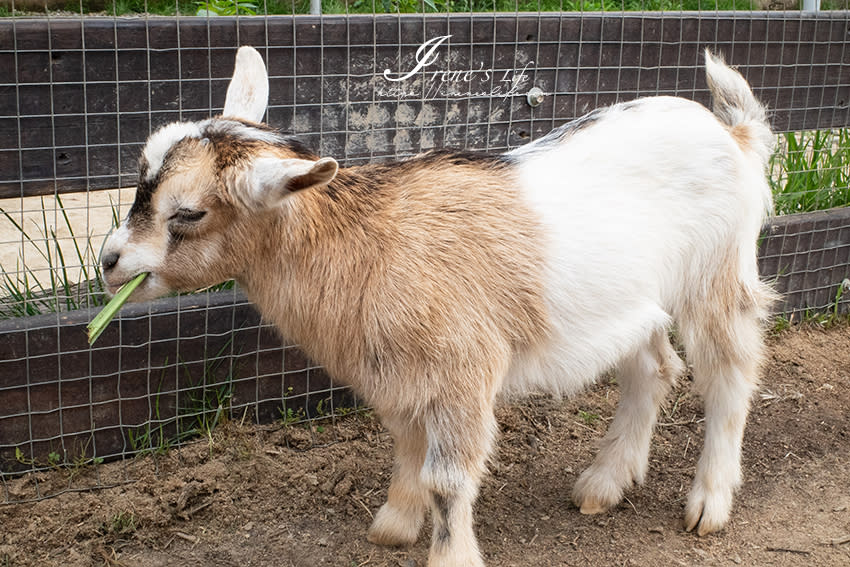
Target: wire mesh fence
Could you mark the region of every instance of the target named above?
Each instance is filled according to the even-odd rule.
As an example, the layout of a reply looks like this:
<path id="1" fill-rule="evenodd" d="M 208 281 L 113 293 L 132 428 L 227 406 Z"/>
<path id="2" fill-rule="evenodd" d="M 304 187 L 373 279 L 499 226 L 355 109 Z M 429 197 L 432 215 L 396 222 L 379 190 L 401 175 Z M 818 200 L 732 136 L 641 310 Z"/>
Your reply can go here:
<path id="1" fill-rule="evenodd" d="M 598 5 L 618 12 L 561 12 L 593 5 L 510 4 L 508 13 L 471 13 L 501 5 L 472 3 L 324 3 L 325 16 L 273 15 L 309 11 L 309 3 L 262 4 L 259 17 L 245 16 L 239 3 L 180 3 L 142 4 L 143 16 L 119 17 L 119 4 L 109 4 L 105 15 L 21 14 L 15 4 L 0 23 L 0 265 L 0 400 L 0 474 L 6 503 L 41 498 L 62 490 L 100 486 L 119 480 L 69 474 L 81 485 L 39 485 L 38 471 L 96 466 L 105 460 L 174 447 L 227 419 L 294 423 L 318 417 L 335 417 L 358 408 L 356 400 L 292 345 L 284 344 L 235 288 L 128 307 L 93 348 L 86 344 L 84 326 L 103 299 L 96 260 L 102 239 L 131 204 L 140 150 L 150 132 L 171 121 L 204 118 L 221 112 L 236 50 L 242 43 L 257 46 L 269 69 L 271 93 L 266 121 L 346 165 L 409 156 L 438 146 L 497 152 L 521 145 L 597 107 L 646 95 L 669 94 L 709 103 L 700 54 L 706 46 L 724 54 L 749 79 L 757 95 L 769 105 L 780 148 L 770 170 L 780 216 L 765 232 L 760 266 L 786 295 L 780 311 L 799 317 L 810 311 L 847 311 L 849 303 L 843 287 L 850 274 L 850 157 L 850 68 L 847 11 L 753 11 L 751 5 L 663 5 L 664 12 L 626 12 L 627 8 L 657 9 L 648 3 Z M 432 14 L 380 14 L 418 9 Z M 231 6 L 235 16 L 211 17 Z M 171 18 L 149 14 L 154 10 L 171 11 Z M 27 483 L 11 482 L 28 471 Z"/>

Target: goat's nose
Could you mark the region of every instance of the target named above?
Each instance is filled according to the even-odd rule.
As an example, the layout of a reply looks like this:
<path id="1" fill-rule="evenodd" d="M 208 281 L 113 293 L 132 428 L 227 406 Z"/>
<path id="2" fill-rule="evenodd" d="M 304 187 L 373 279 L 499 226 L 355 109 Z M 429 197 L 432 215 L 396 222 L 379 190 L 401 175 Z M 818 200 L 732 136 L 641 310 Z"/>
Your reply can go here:
<path id="1" fill-rule="evenodd" d="M 103 268 L 106 272 L 111 269 L 118 263 L 120 255 L 116 252 L 113 252 L 106 254 L 102 257 L 101 262 Z"/>

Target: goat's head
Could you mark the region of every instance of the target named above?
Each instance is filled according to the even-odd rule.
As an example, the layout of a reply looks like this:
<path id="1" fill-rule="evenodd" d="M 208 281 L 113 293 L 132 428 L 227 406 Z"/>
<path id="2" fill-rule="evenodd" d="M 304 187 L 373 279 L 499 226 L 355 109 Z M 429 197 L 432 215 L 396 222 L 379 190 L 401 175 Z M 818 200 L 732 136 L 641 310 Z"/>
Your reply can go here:
<path id="1" fill-rule="evenodd" d="M 262 58 L 252 47 L 241 47 L 237 54 L 235 70 L 228 90 L 223 116 L 198 122 L 169 124 L 150 135 L 140 159 L 140 174 L 135 200 L 127 217 L 105 243 L 101 259 L 105 282 L 110 293 L 142 271 L 150 274 L 130 298 L 137 301 L 154 298 L 175 291 L 190 291 L 238 276 L 252 250 L 252 228 L 266 216 L 278 214 L 292 193 L 329 183 L 337 173 L 337 163 L 331 158 L 319 159 L 298 143 L 261 124 L 267 106 L 268 80 Z"/>

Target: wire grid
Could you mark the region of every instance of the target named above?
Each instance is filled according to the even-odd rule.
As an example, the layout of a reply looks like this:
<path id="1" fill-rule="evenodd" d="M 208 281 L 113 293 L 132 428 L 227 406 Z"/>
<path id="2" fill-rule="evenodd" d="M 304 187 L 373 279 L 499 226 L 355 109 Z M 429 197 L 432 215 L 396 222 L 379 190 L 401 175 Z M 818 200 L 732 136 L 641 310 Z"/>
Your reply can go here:
<path id="1" fill-rule="evenodd" d="M 132 191 L 113 189 L 134 184 L 138 155 L 149 132 L 171 121 L 205 118 L 221 111 L 237 46 L 255 44 L 268 64 L 271 92 L 267 121 L 347 165 L 407 156 L 443 145 L 496 152 L 520 145 L 593 108 L 646 95 L 671 94 L 708 102 L 701 58 L 702 47 L 714 47 L 740 68 L 771 108 L 776 131 L 827 130 L 841 149 L 849 120 L 846 15 L 752 12 L 523 14 L 517 8 L 513 14 L 363 15 L 292 18 L 269 16 L 253 18 L 79 18 L 13 19 L 4 23 L 0 46 L 1 89 L 9 102 L 0 120 L 0 205 L 9 214 L 0 221 L 24 227 L 28 234 L 3 231 L 0 242 L 6 284 L 41 278 L 35 297 L 18 303 L 17 308 L 37 307 L 47 314 L 0 322 L 0 478 L 6 503 L 38 499 L 66 490 L 108 486 L 128 480 L 127 468 L 109 477 L 100 462 L 179 445 L 226 419 L 294 422 L 343 414 L 358 403 L 294 346 L 283 344 L 236 290 L 171 299 L 126 309 L 93 349 L 86 344 L 84 329 L 91 312 L 67 310 L 99 303 L 95 258 L 101 241 L 132 200 Z M 845 213 L 822 218 L 784 217 L 766 236 L 761 264 L 795 299 L 784 310 L 847 308 L 846 297 L 835 297 L 847 272 L 850 224 Z M 776 185 L 791 185 L 789 192 L 846 192 L 846 166 L 837 161 L 831 187 L 800 185 L 785 163 L 773 164 Z M 73 470 L 93 464 L 94 476 L 70 474 L 61 486 L 38 474 L 61 466 Z M 396 82 L 422 61 L 416 50 L 431 40 L 435 62 Z M 541 106 L 530 106 L 525 95 L 533 85 L 546 93 Z M 797 155 L 803 163 L 814 153 L 797 132 Z M 812 160 L 801 170 L 814 176 L 826 168 Z M 67 270 L 58 269 L 60 251 Z"/>

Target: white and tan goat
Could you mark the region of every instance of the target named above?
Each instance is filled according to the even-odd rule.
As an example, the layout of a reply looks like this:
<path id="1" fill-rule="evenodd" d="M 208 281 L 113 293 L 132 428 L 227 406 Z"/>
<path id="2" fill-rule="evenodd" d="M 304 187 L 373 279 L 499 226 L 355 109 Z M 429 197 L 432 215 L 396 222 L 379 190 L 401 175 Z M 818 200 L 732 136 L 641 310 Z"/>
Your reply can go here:
<path id="1" fill-rule="evenodd" d="M 347 380 L 377 412 L 395 439 L 395 466 L 387 498 L 369 530 L 369 540 L 383 545 L 415 542 L 428 507 L 433 518 L 430 566 L 474 566 L 482 563 L 473 530 L 473 505 L 497 431 L 493 405 L 500 394 L 536 391 L 572 394 L 609 369 L 617 369 L 623 398 L 596 460 L 580 477 L 572 494 L 582 513 L 599 513 L 618 503 L 630 484 L 644 480 L 657 408 L 684 367 L 668 341 L 668 330 L 676 323 L 706 408 L 705 442 L 685 511 L 685 528 L 703 534 L 721 529 L 729 517 L 733 494 L 741 480 L 740 457 L 743 430 L 762 355 L 761 323 L 773 295 L 756 273 L 756 239 L 772 201 L 764 174 L 773 139 L 762 108 L 741 76 L 707 53 L 706 70 L 715 105 L 713 113 L 696 103 L 669 97 L 645 98 L 594 112 L 503 156 L 439 150 L 396 163 L 339 168 L 333 158 L 319 158 L 297 142 L 261 124 L 269 85 L 259 53 L 245 46 L 239 51 L 223 117 L 166 126 L 152 135 L 142 153 L 137 197 L 126 220 L 107 243 L 101 263 L 111 291 L 142 271 L 151 273 L 133 297 L 142 300 L 235 278 L 267 319 L 336 377 Z"/>

